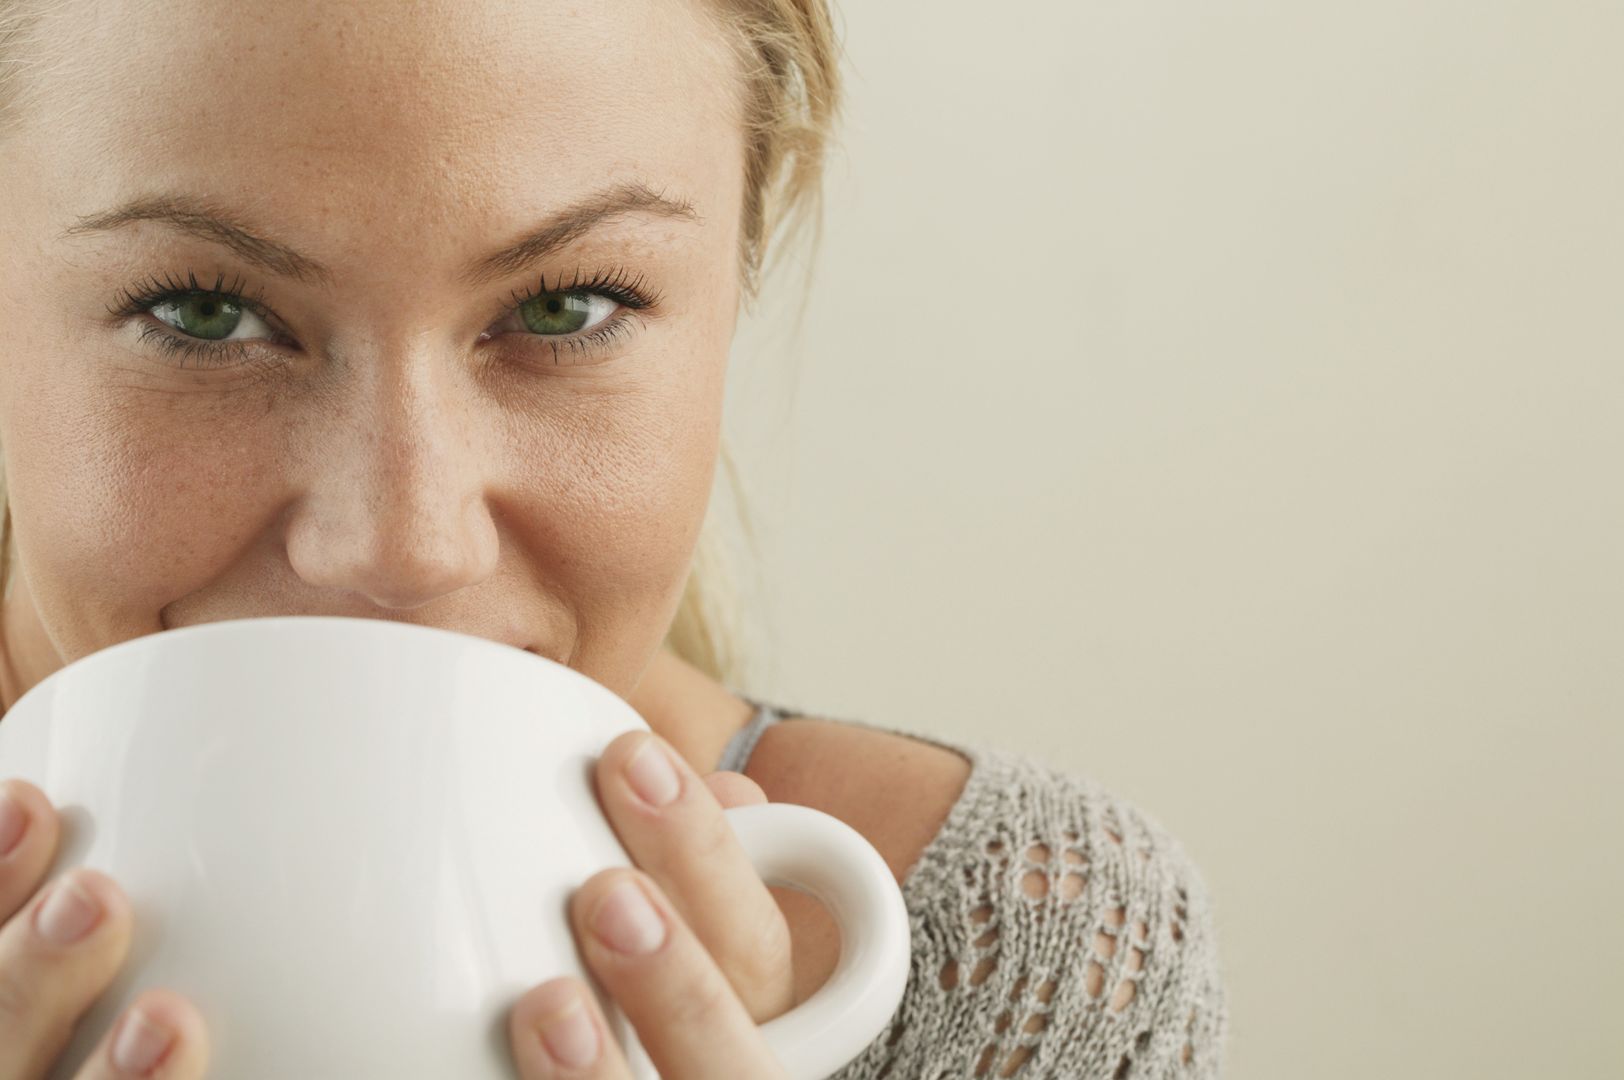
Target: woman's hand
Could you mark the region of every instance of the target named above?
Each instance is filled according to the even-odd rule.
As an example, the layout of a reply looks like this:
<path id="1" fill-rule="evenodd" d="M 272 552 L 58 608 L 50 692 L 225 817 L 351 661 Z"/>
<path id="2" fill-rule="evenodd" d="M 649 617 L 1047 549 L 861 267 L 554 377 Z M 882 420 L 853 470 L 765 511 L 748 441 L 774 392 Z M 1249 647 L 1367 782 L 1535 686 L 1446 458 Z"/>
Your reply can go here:
<path id="1" fill-rule="evenodd" d="M 615 831 L 639 869 L 615 868 L 593 876 L 572 898 L 570 917 L 587 964 L 627 1016 L 662 1077 L 673 1080 L 742 1076 L 767 1079 L 785 1076 L 756 1027 L 794 1005 L 790 936 L 783 914 L 745 856 L 722 812 L 724 807 L 766 802 L 759 785 L 737 773 L 714 773 L 702 780 L 657 737 L 637 731 L 612 742 L 596 767 L 598 796 Z M 57 848 L 60 821 L 46 795 L 27 781 L 12 779 L 0 785 L 17 803 L 21 832 L 0 820 L 0 1080 L 41 1080 L 66 1046 L 76 1024 L 113 979 L 129 951 L 133 913 L 114 880 L 95 869 L 77 868 L 40 887 Z M 623 1080 L 631 1075 L 591 994 L 578 979 L 552 979 L 526 994 L 510 1013 L 509 1026 L 515 1059 L 525 1080 L 560 1077 Z M 105 1035 L 74 1080 L 197 1080 L 204 1075 L 208 1046 L 202 1015 L 185 997 L 151 987 L 141 992 Z M 652 920 L 616 903 L 616 887 L 628 885 L 651 904 Z M 87 914 L 57 903 L 62 895 L 80 890 L 94 902 Z M 663 780 L 655 768 L 662 759 L 673 766 L 673 780 Z M 567 1035 L 571 1015 L 585 1022 L 584 1034 Z"/>
<path id="2" fill-rule="evenodd" d="M 647 732 L 629 732 L 613 740 L 596 766 L 597 793 L 607 817 L 638 869 L 614 868 L 593 876 L 571 897 L 570 918 L 585 961 L 636 1030 L 641 1043 L 664 1080 L 710 1080 L 717 1077 L 773 1078 L 786 1076 L 756 1027 L 795 1005 L 789 928 L 775 900 L 754 870 L 722 812 L 725 807 L 767 802 L 761 787 L 741 774 L 721 771 L 701 779 L 662 739 Z M 629 1080 L 631 1073 L 591 993 L 579 979 L 561 976 L 525 993 L 509 1015 L 509 1036 L 523 1080 Z"/>
<path id="3" fill-rule="evenodd" d="M 69 1042 L 75 1024 L 111 982 L 129 950 L 133 914 L 123 893 L 109 876 L 90 868 L 76 868 L 39 887 L 57 847 L 60 830 L 56 810 L 41 790 L 27 781 L 12 779 L 0 783 L 0 799 L 10 795 L 11 807 L 0 805 L 0 1080 L 40 1080 Z M 151 987 L 141 992 L 106 1034 L 75 1078 L 81 1080 L 145 1077 L 160 1080 L 199 1080 L 204 1074 L 208 1048 L 201 1014 L 185 997 Z"/>

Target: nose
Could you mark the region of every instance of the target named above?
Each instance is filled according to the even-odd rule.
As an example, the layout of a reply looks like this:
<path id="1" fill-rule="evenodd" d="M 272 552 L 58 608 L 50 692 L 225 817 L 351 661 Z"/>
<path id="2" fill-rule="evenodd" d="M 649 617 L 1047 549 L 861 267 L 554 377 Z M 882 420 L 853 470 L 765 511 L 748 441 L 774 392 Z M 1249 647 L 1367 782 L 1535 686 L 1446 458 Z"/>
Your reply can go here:
<path id="1" fill-rule="evenodd" d="M 355 592 L 379 607 L 410 609 L 487 578 L 496 567 L 500 537 L 486 501 L 489 465 L 469 406 L 442 384 L 450 381 L 442 358 L 417 357 L 420 362 L 367 364 L 367 376 L 342 380 L 345 385 L 324 397 L 320 416 L 304 416 L 306 455 L 304 489 L 286 520 L 286 552 L 295 573 L 314 586 Z"/>

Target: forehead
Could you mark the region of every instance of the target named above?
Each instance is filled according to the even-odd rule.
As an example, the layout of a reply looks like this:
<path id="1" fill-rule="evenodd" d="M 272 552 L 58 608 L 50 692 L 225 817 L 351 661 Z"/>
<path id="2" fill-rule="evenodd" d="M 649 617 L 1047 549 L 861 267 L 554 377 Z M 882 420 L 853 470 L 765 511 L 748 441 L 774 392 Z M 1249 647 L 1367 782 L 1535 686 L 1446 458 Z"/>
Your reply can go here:
<path id="1" fill-rule="evenodd" d="M 485 229 L 501 233 L 617 179 L 639 179 L 691 200 L 704 220 L 727 220 L 718 201 L 736 195 L 741 164 L 734 64 L 702 0 L 279 0 L 272 4 L 223 4 L 215 0 L 107 3 L 79 2 L 52 7 L 40 28 L 53 55 L 19 131 L 45 176 L 74 178 L 53 197 L 69 215 L 157 192 L 203 193 L 277 224 L 281 236 L 341 263 L 356 246 L 398 255 L 387 239 L 410 237 L 415 248 Z"/>

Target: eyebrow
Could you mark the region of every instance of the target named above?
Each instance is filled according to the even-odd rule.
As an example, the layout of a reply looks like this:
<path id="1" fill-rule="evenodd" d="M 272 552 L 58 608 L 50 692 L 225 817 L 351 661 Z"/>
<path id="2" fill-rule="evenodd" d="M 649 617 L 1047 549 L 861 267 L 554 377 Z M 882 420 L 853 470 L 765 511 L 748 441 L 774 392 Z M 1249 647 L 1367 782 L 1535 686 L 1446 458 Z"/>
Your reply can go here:
<path id="1" fill-rule="evenodd" d="M 66 238 L 110 231 L 137 221 L 158 221 L 204 240 L 222 244 L 245 261 L 269 272 L 307 283 L 331 287 L 334 275 L 324 264 L 254 231 L 235 215 L 206 197 L 180 194 L 142 196 L 109 210 L 81 216 L 59 235 Z M 599 225 L 630 214 L 704 222 L 687 198 L 671 198 L 642 181 L 624 181 L 592 193 L 551 216 L 516 241 L 463 267 L 461 280 L 472 288 L 518 273 L 547 257 Z"/>

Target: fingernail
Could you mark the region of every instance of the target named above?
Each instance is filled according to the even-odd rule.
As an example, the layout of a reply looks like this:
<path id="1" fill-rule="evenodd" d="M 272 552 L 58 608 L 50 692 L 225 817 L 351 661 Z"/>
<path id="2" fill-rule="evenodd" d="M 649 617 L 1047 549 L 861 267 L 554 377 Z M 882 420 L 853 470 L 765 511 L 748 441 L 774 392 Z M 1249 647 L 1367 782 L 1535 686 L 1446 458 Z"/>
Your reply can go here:
<path id="1" fill-rule="evenodd" d="M 127 1014 L 112 1049 L 113 1063 L 119 1070 L 139 1074 L 151 1068 L 166 1053 L 175 1036 L 166 1028 L 153 1022 L 139 1008 Z"/>
<path id="2" fill-rule="evenodd" d="M 543 1017 L 539 1022 L 541 1038 L 545 1049 L 557 1064 L 570 1068 L 581 1068 L 592 1064 L 598 1059 L 599 1047 L 598 1036 L 579 993 L 566 985 L 569 997 L 562 1009 Z"/>
<path id="3" fill-rule="evenodd" d="M 680 781 L 673 765 L 663 747 L 659 746 L 657 736 L 645 739 L 626 764 L 625 771 L 629 783 L 640 798 L 653 806 L 662 806 L 674 801 L 680 790 Z"/>
<path id="4" fill-rule="evenodd" d="M 665 940 L 665 924 L 646 897 L 643 891 L 634 880 L 625 880 L 613 888 L 599 906 L 593 922 L 594 931 L 603 942 L 618 951 L 629 954 L 644 954 L 657 949 Z"/>
<path id="5" fill-rule="evenodd" d="M 36 913 L 36 928 L 43 937 L 57 944 L 69 944 L 83 937 L 96 922 L 101 913 L 101 906 L 86 889 L 77 883 L 76 875 L 71 874 L 58 882 Z"/>
<path id="6" fill-rule="evenodd" d="M 19 843 L 29 823 L 29 817 L 20 800 L 11 794 L 8 786 L 0 786 L 0 858 L 8 855 Z"/>

